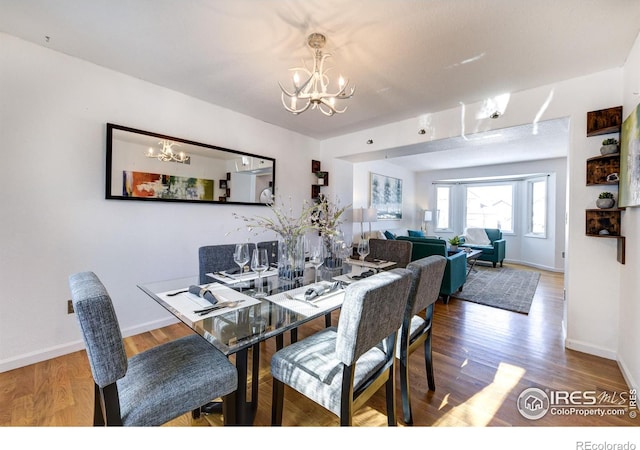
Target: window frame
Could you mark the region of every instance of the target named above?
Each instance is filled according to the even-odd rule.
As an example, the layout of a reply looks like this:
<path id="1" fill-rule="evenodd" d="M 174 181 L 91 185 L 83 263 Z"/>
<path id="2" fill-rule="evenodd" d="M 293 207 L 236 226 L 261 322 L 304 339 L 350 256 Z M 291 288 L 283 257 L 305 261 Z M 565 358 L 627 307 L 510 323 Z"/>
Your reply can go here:
<path id="1" fill-rule="evenodd" d="M 526 178 L 527 199 L 526 212 L 526 218 L 527 228 L 525 232 L 525 236 L 530 237 L 543 239 L 547 239 L 548 227 L 549 206 L 548 189 L 548 176 L 542 176 L 540 177 Z M 533 231 L 533 204 L 534 184 L 542 182 L 544 186 L 544 232 L 538 233 Z"/>
<path id="2" fill-rule="evenodd" d="M 468 228 L 467 217 L 468 219 L 467 203 L 468 189 L 471 187 L 482 187 L 503 186 L 507 185 L 511 187 L 511 228 L 509 229 L 499 228 L 503 234 L 515 234 L 516 222 L 516 210 L 515 199 L 517 191 L 517 182 L 513 180 L 499 181 L 497 180 L 493 181 L 489 181 L 483 182 L 461 183 L 464 189 L 463 196 L 464 208 L 462 217 L 463 229 Z"/>
<path id="3" fill-rule="evenodd" d="M 438 184 L 434 187 L 436 187 L 435 203 L 436 208 L 435 209 L 435 224 L 433 228 L 435 232 L 453 232 L 452 222 L 453 218 L 452 216 L 453 208 L 453 184 Z M 438 189 L 445 188 L 449 191 L 448 202 L 448 228 L 439 228 L 438 226 L 440 211 L 438 199 Z"/>

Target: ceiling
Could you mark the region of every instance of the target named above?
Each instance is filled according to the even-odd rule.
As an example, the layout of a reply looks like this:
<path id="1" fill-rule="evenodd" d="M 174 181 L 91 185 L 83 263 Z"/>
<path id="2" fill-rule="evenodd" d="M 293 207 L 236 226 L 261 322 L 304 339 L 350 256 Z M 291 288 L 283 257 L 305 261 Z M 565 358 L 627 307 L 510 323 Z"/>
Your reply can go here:
<path id="1" fill-rule="evenodd" d="M 622 67 L 640 29 L 640 0 L 275 0 L 90 0 L 0 0 L 0 30 L 46 47 L 163 86 L 313 138 L 324 139 L 470 103 L 616 67 Z M 288 87 L 290 82 L 289 68 L 301 65 L 301 60 L 311 61 L 306 39 L 311 32 L 325 33 L 333 77 L 343 73 L 357 88 L 353 98 L 345 102 L 347 113 L 326 117 L 315 110 L 292 116 L 281 107 L 279 82 Z"/>

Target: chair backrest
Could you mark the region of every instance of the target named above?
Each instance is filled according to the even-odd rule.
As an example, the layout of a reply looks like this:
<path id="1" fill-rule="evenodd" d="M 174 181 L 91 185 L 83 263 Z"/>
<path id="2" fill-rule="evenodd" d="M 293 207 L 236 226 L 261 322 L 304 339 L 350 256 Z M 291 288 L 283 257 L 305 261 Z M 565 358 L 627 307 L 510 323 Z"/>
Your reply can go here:
<path id="1" fill-rule="evenodd" d="M 206 274 L 233 269 L 238 267 L 234 260 L 235 244 L 225 244 L 205 246 L 199 248 L 199 283 L 202 284 L 208 283 L 212 281 Z M 250 244 L 250 256 L 251 254 L 255 244 Z"/>
<path id="2" fill-rule="evenodd" d="M 370 239 L 370 253 L 367 259 L 377 259 L 396 262 L 398 268 L 405 268 L 411 260 L 412 250 L 412 242 L 403 240 Z"/>
<path id="3" fill-rule="evenodd" d="M 82 272 L 69 276 L 69 283 L 74 310 L 82 332 L 91 369 L 95 383 L 102 388 L 111 384 L 125 376 L 128 366 L 128 362 L 119 325 L 111 299 L 104 286 L 93 272 Z"/>
<path id="4" fill-rule="evenodd" d="M 267 250 L 268 260 L 270 265 L 277 264 L 278 260 L 278 240 L 268 241 L 258 242 L 256 245 L 258 249 L 263 249 L 263 248 Z"/>
<path id="5" fill-rule="evenodd" d="M 350 366 L 363 354 L 397 331 L 401 326 L 406 305 L 411 282 L 411 273 L 406 269 L 394 269 L 390 271 L 382 272 L 352 284 L 346 289 L 344 301 L 341 310 L 336 339 L 336 357 L 346 365 Z M 392 354 L 394 349 L 389 349 Z"/>
<path id="6" fill-rule="evenodd" d="M 411 288 L 410 288 L 405 316 L 410 318 L 437 301 L 445 270 L 446 262 L 446 258 L 438 255 L 434 255 L 411 262 L 406 268 L 411 272 L 412 276 Z"/>
<path id="7" fill-rule="evenodd" d="M 396 240 L 412 242 L 412 260 L 420 259 L 432 255 L 436 255 L 447 256 L 447 241 L 443 239 L 423 238 L 403 236 L 398 236 Z"/>
<path id="8" fill-rule="evenodd" d="M 490 241 L 493 243 L 494 241 L 502 239 L 502 233 L 500 229 L 497 229 L 485 228 L 485 231 Z"/>

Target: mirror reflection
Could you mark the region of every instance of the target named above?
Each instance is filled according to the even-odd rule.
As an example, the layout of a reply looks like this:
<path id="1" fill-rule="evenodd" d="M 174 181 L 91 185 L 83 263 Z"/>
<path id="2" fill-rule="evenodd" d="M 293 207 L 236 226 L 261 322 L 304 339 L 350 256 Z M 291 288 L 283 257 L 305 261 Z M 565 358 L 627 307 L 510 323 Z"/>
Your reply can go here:
<path id="1" fill-rule="evenodd" d="M 275 169 L 275 159 L 130 128 L 107 123 L 107 158 L 106 199 L 176 201 L 215 203 L 265 204 L 270 200 L 274 189 Z"/>

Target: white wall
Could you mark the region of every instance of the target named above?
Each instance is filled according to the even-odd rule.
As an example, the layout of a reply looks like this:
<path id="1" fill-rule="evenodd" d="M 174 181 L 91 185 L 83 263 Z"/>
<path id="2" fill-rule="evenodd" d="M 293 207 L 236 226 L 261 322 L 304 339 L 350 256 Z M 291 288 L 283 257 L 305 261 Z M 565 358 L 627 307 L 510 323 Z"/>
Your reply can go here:
<path id="1" fill-rule="evenodd" d="M 503 234 L 506 244 L 506 261 L 525 264 L 542 269 L 559 272 L 564 271 L 564 260 L 561 254 L 565 251 L 564 220 L 566 208 L 566 158 L 553 159 L 521 163 L 508 164 L 423 172 L 417 175 L 418 202 L 433 210 L 436 206 L 435 190 L 432 182 L 445 179 L 484 177 L 500 177 L 542 173 L 551 174 L 548 178 L 548 198 L 549 214 L 547 219 L 548 229 L 547 235 L 545 239 L 526 236 L 526 212 L 522 206 L 526 199 L 526 194 L 524 183 L 519 186 L 521 192 L 516 193 L 520 201 L 515 202 L 514 234 Z M 450 233 L 439 232 L 433 233 L 448 239 L 455 234 L 461 234 L 463 230 L 463 215 L 462 208 L 455 208 L 460 211 L 454 232 Z"/>
<path id="2" fill-rule="evenodd" d="M 618 351 L 618 361 L 621 366 L 629 384 L 640 390 L 640 353 L 639 349 L 640 337 L 640 279 L 638 275 L 640 271 L 640 208 L 635 208 L 628 208 L 623 212 L 622 223 L 622 232 L 626 237 L 626 264 L 621 268 L 620 285 L 620 305 Z M 638 36 L 625 64 L 623 82 L 623 115 L 625 119 L 640 103 L 640 36 Z M 606 304 L 608 299 L 604 299 Z"/>
<path id="3" fill-rule="evenodd" d="M 616 262 L 616 240 L 585 237 L 585 209 L 593 207 L 598 188 L 586 186 L 585 159 L 599 154 L 600 142 L 586 138 L 586 112 L 622 104 L 623 68 L 605 71 L 512 94 L 505 113 L 499 120 L 475 119 L 483 106 L 483 102 L 467 105 L 326 140 L 321 143 L 323 159 L 338 158 L 410 145 L 425 140 L 433 140 L 547 120 L 567 117 L 570 121 L 569 152 L 567 160 L 568 170 L 565 284 L 566 288 L 565 345 L 570 348 L 613 359 L 617 357 L 627 379 L 638 379 L 640 375 L 637 353 L 640 343 L 637 330 L 631 330 L 631 323 L 637 324 L 640 319 L 637 305 L 629 303 L 638 299 L 638 282 L 632 278 L 630 267 L 637 273 L 638 233 L 636 211 L 625 213 L 625 223 L 633 217 L 634 224 L 622 227 L 627 239 L 627 267 Z M 634 56 L 624 69 L 624 73 L 635 72 L 633 83 L 637 86 L 638 57 Z M 626 274 L 624 292 L 627 299 L 622 300 L 620 282 L 623 272 Z M 624 352 L 619 352 L 620 337 L 625 337 Z M 427 127 L 425 135 L 419 136 L 416 131 Z M 367 139 L 372 139 L 375 144 L 367 145 Z M 619 328 L 621 319 L 626 327 Z"/>
<path id="4" fill-rule="evenodd" d="M 75 316 L 66 314 L 66 303 L 70 296 L 66 279 L 73 271 L 94 270 L 110 290 L 125 335 L 159 327 L 174 320 L 135 286 L 139 283 L 197 274 L 198 267 L 197 248 L 202 245 L 235 242 L 249 237 L 243 232 L 225 235 L 242 224 L 231 216 L 233 211 L 245 214 L 265 213 L 264 207 L 105 200 L 106 122 L 113 123 L 276 158 L 276 193 L 293 199 L 295 205 L 310 197 L 311 172 L 307 178 L 285 176 L 311 164 L 311 159 L 318 159 L 319 145 L 317 141 L 116 72 L 46 49 L 0 33 L 0 126 L 3 187 L 0 206 L 0 372 L 83 348 Z"/>

